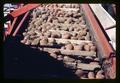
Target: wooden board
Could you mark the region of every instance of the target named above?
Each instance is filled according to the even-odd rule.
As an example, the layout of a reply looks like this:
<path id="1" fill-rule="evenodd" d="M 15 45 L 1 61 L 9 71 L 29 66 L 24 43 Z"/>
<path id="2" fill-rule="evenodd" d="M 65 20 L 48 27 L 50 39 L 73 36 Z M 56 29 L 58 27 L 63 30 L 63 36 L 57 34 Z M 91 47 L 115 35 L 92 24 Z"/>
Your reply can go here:
<path id="1" fill-rule="evenodd" d="M 75 31 L 70 31 L 58 30 L 50 30 L 48 31 L 55 33 L 53 32 L 58 32 L 62 34 L 69 33 L 71 34 L 76 33 L 80 33 Z"/>
<path id="2" fill-rule="evenodd" d="M 96 52 L 90 51 L 82 51 L 70 50 L 66 50 L 53 48 L 43 48 L 43 51 L 51 52 L 55 52 L 55 51 L 59 50 L 61 54 L 65 55 L 76 56 L 89 56 L 96 57 Z"/>
<path id="3" fill-rule="evenodd" d="M 79 63 L 77 66 L 77 68 L 85 70 L 92 70 L 92 71 L 97 68 L 101 68 L 102 67 L 98 64 L 93 64 L 95 65 L 91 64 Z"/>
<path id="4" fill-rule="evenodd" d="M 57 43 L 59 43 L 57 44 L 61 43 L 65 44 L 69 42 L 77 44 L 85 43 L 89 43 L 93 41 L 81 40 L 77 40 L 65 39 L 54 38 Z M 48 38 L 49 41 L 53 39 L 53 38 Z"/>

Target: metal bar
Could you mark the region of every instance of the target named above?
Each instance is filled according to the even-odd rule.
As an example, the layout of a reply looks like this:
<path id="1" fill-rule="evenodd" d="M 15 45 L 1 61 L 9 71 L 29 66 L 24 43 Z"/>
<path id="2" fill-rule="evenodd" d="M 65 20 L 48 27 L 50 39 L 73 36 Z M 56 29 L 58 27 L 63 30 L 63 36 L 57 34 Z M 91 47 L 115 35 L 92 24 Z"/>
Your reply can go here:
<path id="1" fill-rule="evenodd" d="M 8 27 L 7 28 L 5 31 L 5 36 L 7 36 L 9 32 L 10 26 L 11 28 L 11 23 L 6 23 Z"/>
<path id="2" fill-rule="evenodd" d="M 21 21 L 13 34 L 13 36 L 15 36 L 22 24 L 29 13 L 29 10 L 24 16 L 22 20 Z"/>
<path id="3" fill-rule="evenodd" d="M 29 11 L 30 10 L 35 8 L 39 6 L 41 4 L 28 4 L 16 10 L 9 14 L 12 16 L 15 18 L 15 17 L 19 16 L 24 13 Z"/>
<path id="4" fill-rule="evenodd" d="M 93 29 L 93 30 L 95 33 L 97 40 L 100 40 L 98 41 L 102 47 L 102 52 L 103 50 L 104 56 L 105 58 L 109 58 L 112 53 L 114 53 L 114 52 L 111 47 L 104 34 L 101 29 L 101 28 L 95 18 L 89 6 L 87 5 L 89 4 L 81 4 L 81 6 L 83 10 L 84 11 L 86 16 L 88 19 L 90 24 Z"/>
<path id="5" fill-rule="evenodd" d="M 10 28 L 8 32 L 8 35 L 10 35 L 12 31 L 16 21 L 18 17 L 15 17 L 13 21 L 12 26 L 10 23 Z"/>

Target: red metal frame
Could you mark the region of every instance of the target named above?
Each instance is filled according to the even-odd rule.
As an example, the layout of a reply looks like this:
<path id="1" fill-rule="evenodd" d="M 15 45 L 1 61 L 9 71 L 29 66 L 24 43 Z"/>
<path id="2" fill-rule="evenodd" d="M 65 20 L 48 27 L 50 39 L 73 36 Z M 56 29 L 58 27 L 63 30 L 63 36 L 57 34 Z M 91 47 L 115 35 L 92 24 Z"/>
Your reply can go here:
<path id="1" fill-rule="evenodd" d="M 17 27 L 14 33 L 13 34 L 14 37 L 20 28 L 25 19 L 27 17 L 29 10 L 31 10 L 37 7 L 41 4 L 28 4 L 16 10 L 15 10 L 9 14 L 14 18 L 12 25 L 11 24 L 9 24 L 10 26 L 8 27 L 9 28 L 8 35 L 10 35 L 13 29 L 15 23 L 15 24 L 18 17 L 19 16 L 25 13 L 26 13 Z M 27 13 L 26 12 L 27 12 Z"/>
<path id="2" fill-rule="evenodd" d="M 41 4 L 28 4 L 18 9 L 11 13 L 9 14 L 14 17 L 14 18 L 21 15 L 22 14 L 26 12 L 39 6 Z"/>
<path id="3" fill-rule="evenodd" d="M 88 18 L 89 22 L 91 25 L 93 29 L 93 31 L 94 31 L 97 38 L 97 40 L 100 40 L 97 42 L 100 42 L 100 45 L 104 48 L 102 50 L 104 54 L 105 59 L 106 58 L 108 58 L 112 55 L 110 54 L 114 54 L 114 52 L 108 41 L 105 36 L 104 33 L 103 33 L 101 28 L 95 18 L 88 4 L 82 4 L 81 6 L 84 11 L 87 18 Z"/>
<path id="4" fill-rule="evenodd" d="M 6 37 L 9 33 L 9 31 L 11 27 L 11 23 L 6 23 L 8 26 L 6 32 L 5 30 L 5 35 Z"/>
<path id="5" fill-rule="evenodd" d="M 104 56 L 106 59 L 107 61 L 107 59 L 110 60 L 111 60 L 112 66 L 111 65 L 112 71 L 108 74 L 111 75 L 112 73 L 113 77 L 111 76 L 110 75 L 111 79 L 115 79 L 116 77 L 116 59 L 115 54 L 113 50 L 105 36 L 104 33 L 103 33 L 101 28 L 95 18 L 93 14 L 91 9 L 90 8 L 88 4 L 83 4 L 81 5 L 83 10 L 84 10 L 85 14 L 89 21 L 89 22 L 91 25 L 93 29 L 93 31 L 94 31 L 98 41 L 102 47 L 102 50 L 104 54 Z"/>
<path id="6" fill-rule="evenodd" d="M 10 27 L 8 35 L 10 35 L 15 23 L 17 19 L 17 17 L 15 17 L 13 21 L 12 26 L 10 23 Z"/>
<path id="7" fill-rule="evenodd" d="M 29 10 L 24 16 L 23 18 L 17 27 L 14 33 L 13 34 L 14 37 L 20 28 L 26 17 L 28 16 L 29 12 Z"/>

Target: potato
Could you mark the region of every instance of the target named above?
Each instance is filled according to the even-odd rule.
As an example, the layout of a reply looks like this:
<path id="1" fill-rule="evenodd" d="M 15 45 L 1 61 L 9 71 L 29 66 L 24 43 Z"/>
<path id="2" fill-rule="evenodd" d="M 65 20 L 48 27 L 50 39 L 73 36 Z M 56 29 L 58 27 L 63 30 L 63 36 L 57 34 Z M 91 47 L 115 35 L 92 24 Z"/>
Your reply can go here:
<path id="1" fill-rule="evenodd" d="M 40 30 L 35 30 L 35 34 L 37 35 L 34 36 L 39 36 L 37 37 L 42 36 L 42 32 L 38 31 Z M 33 36 L 32 34 L 31 36 Z"/>
<path id="2" fill-rule="evenodd" d="M 89 46 L 93 46 L 94 44 L 91 42 L 88 43 Z"/>
<path id="3" fill-rule="evenodd" d="M 88 45 L 84 45 L 84 50 L 86 51 L 90 51 L 90 46 Z"/>
<path id="4" fill-rule="evenodd" d="M 36 33 L 35 34 L 34 30 L 31 30 L 27 32 L 29 35 L 35 35 Z"/>
<path id="5" fill-rule="evenodd" d="M 47 45 L 48 41 L 48 39 L 46 38 L 42 38 L 44 39 L 40 40 L 40 45 Z"/>
<path id="6" fill-rule="evenodd" d="M 82 14 L 80 13 L 75 13 L 77 14 L 73 14 L 74 19 L 75 18 L 77 18 L 81 17 Z"/>
<path id="7" fill-rule="evenodd" d="M 30 39 L 33 40 L 36 38 L 36 35 L 30 35 Z"/>
<path id="8" fill-rule="evenodd" d="M 39 20 L 35 22 L 34 25 L 36 26 L 40 26 L 41 25 L 43 21 L 41 20 Z"/>
<path id="9" fill-rule="evenodd" d="M 97 73 L 96 75 L 96 79 L 104 79 L 106 77 L 100 73 Z"/>
<path id="10" fill-rule="evenodd" d="M 70 33 L 66 33 L 62 35 L 62 38 L 65 39 L 70 39 L 71 35 Z"/>
<path id="11" fill-rule="evenodd" d="M 63 56 L 62 55 L 58 55 L 57 58 L 57 60 L 62 61 L 63 60 Z"/>
<path id="12" fill-rule="evenodd" d="M 61 36 L 61 34 L 57 32 L 56 33 L 52 33 L 51 36 L 53 38 L 60 38 Z"/>
<path id="13" fill-rule="evenodd" d="M 77 69 L 75 73 L 76 75 L 80 77 L 84 74 L 83 70 L 79 69 Z"/>
<path id="14" fill-rule="evenodd" d="M 31 40 L 27 40 L 25 43 L 26 45 L 30 45 L 31 44 Z"/>
<path id="15" fill-rule="evenodd" d="M 89 72 L 88 74 L 88 78 L 91 79 L 95 79 L 95 75 L 94 72 Z"/>
<path id="16" fill-rule="evenodd" d="M 60 54 L 60 50 L 58 49 L 57 49 L 53 51 L 53 53 Z"/>
<path id="17" fill-rule="evenodd" d="M 62 46 L 61 49 L 64 50 L 66 49 L 65 46 Z"/>
<path id="18" fill-rule="evenodd" d="M 84 29 L 81 33 L 82 36 L 86 36 L 87 35 L 87 31 L 85 30 Z"/>
<path id="19" fill-rule="evenodd" d="M 83 19 L 80 23 L 80 24 L 85 25 L 85 21 Z"/>
<path id="20" fill-rule="evenodd" d="M 56 23 L 60 22 L 56 19 L 51 22 Z"/>
<path id="21" fill-rule="evenodd" d="M 104 74 L 104 71 L 102 70 L 100 70 L 96 73 L 99 74 Z"/>
<path id="22" fill-rule="evenodd" d="M 76 63 L 74 62 L 75 63 L 71 62 L 65 62 L 65 66 L 68 68 L 72 69 L 76 69 Z"/>
<path id="23" fill-rule="evenodd" d="M 49 37 L 51 37 L 51 32 L 50 31 L 46 31 L 48 32 L 44 33 L 44 36 Z"/>
<path id="24" fill-rule="evenodd" d="M 42 18 L 43 20 L 47 20 L 48 19 L 48 15 L 44 14 L 43 13 Z"/>
<path id="25" fill-rule="evenodd" d="M 96 47 L 95 46 L 91 46 L 90 49 L 92 51 L 96 51 Z"/>
<path id="26" fill-rule="evenodd" d="M 62 30 L 67 31 L 69 30 L 67 26 L 65 27 L 63 27 Z"/>
<path id="27" fill-rule="evenodd" d="M 50 57 L 51 56 L 56 59 L 57 58 L 57 54 L 53 53 L 50 53 Z"/>
<path id="28" fill-rule="evenodd" d="M 63 58 L 64 62 L 74 62 L 76 60 L 67 56 L 64 56 Z"/>
<path id="29" fill-rule="evenodd" d="M 83 50 L 83 45 L 74 45 L 74 50 L 78 50 L 79 51 Z"/>
<path id="30" fill-rule="evenodd" d="M 25 36 L 28 34 L 25 32 L 22 33 L 24 37 Z"/>
<path id="31" fill-rule="evenodd" d="M 55 42 L 56 44 L 56 40 L 53 38 L 49 40 L 49 42 L 54 44 Z"/>
<path id="32" fill-rule="evenodd" d="M 72 36 L 75 37 L 79 34 L 76 33 L 73 33 Z"/>
<path id="33" fill-rule="evenodd" d="M 72 23 L 73 21 L 72 17 L 71 17 L 67 19 L 68 24 Z M 72 13 L 71 14 L 72 16 Z"/>
<path id="34" fill-rule="evenodd" d="M 74 31 L 74 29 L 75 28 L 71 27 L 70 26 L 69 31 Z"/>
<path id="35" fill-rule="evenodd" d="M 52 23 L 52 21 L 53 17 L 51 16 L 50 15 L 47 21 L 48 22 Z"/>
<path id="36" fill-rule="evenodd" d="M 66 47 L 65 48 L 68 50 L 73 50 L 73 45 L 72 44 L 68 44 L 64 46 Z"/>
<path id="37" fill-rule="evenodd" d="M 38 38 L 34 39 L 31 43 L 31 45 L 38 45 L 40 40 L 40 38 Z"/>
<path id="38" fill-rule="evenodd" d="M 94 61 L 100 61 L 99 58 L 95 58 Z"/>
<path id="39" fill-rule="evenodd" d="M 59 17 L 58 20 L 59 23 L 64 23 L 65 22 L 65 18 L 61 17 Z"/>
<path id="40" fill-rule="evenodd" d="M 28 35 L 24 36 L 25 41 L 26 40 L 30 38 L 30 37 L 29 33 Z"/>
<path id="41" fill-rule="evenodd" d="M 20 42 L 25 44 L 27 40 L 25 39 L 21 40 Z"/>
<path id="42" fill-rule="evenodd" d="M 71 37 L 71 39 L 75 40 L 79 39 L 76 37 Z"/>

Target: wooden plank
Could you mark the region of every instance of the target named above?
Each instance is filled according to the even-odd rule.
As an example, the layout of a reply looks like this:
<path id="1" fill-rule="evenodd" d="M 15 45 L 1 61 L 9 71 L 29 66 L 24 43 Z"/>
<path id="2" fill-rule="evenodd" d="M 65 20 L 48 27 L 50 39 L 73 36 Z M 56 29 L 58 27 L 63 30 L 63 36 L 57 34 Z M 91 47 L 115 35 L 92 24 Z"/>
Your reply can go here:
<path id="1" fill-rule="evenodd" d="M 89 56 L 96 57 L 96 52 L 88 51 L 82 51 L 70 50 L 66 50 L 53 48 L 43 48 L 43 51 L 52 52 L 58 51 L 59 49 L 60 53 L 61 54 L 66 55 L 70 56 L 68 55 L 73 56 Z"/>
<path id="2" fill-rule="evenodd" d="M 77 68 L 85 70 L 91 70 L 92 71 L 97 68 L 101 68 L 102 67 L 98 64 L 93 64 L 95 65 L 91 64 L 79 63 L 77 64 Z"/>
<path id="3" fill-rule="evenodd" d="M 60 50 L 61 54 L 70 55 L 74 55 L 87 56 L 94 56 L 95 57 L 96 56 L 96 52 L 90 51 L 82 51 L 70 50 L 61 50 L 63 49 Z"/>
<path id="4" fill-rule="evenodd" d="M 66 39 L 62 39 L 54 38 L 57 43 L 59 43 L 57 44 L 61 43 L 65 44 L 69 42 L 77 44 L 85 43 L 89 43 L 93 41 L 83 40 L 76 40 Z M 53 39 L 53 38 L 48 38 L 49 41 Z"/>
<path id="5" fill-rule="evenodd" d="M 74 31 L 70 31 L 58 30 L 50 30 L 48 31 L 55 33 L 53 32 L 57 32 L 61 34 L 70 33 L 70 34 L 79 33 L 79 32 Z"/>

